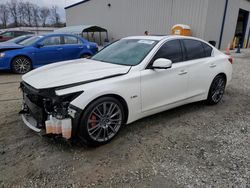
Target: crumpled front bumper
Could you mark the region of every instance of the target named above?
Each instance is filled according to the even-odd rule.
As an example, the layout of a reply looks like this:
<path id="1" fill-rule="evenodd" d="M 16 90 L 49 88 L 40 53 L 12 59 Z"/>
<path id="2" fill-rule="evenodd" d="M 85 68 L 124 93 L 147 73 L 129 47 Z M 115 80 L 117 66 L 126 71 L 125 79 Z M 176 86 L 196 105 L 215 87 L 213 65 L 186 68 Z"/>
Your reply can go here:
<path id="1" fill-rule="evenodd" d="M 48 135 L 46 132 L 46 127 L 42 125 L 41 126 L 38 122 L 30 113 L 26 112 L 25 108 L 23 107 L 22 111 L 20 113 L 23 121 L 26 126 L 37 133 L 42 136 Z M 75 138 L 77 137 L 77 133 L 78 127 L 80 121 L 82 110 L 78 109 L 77 107 L 71 106 L 70 105 L 71 113 L 72 113 L 73 110 L 73 114 L 71 114 L 72 129 L 71 138 Z M 60 137 L 60 135 L 54 134 L 49 134 L 52 136 Z M 25 102 L 24 105 L 22 106 L 25 106 Z M 74 116 L 73 118 L 72 115 Z M 27 106 L 26 108 L 28 108 Z"/>
<path id="2" fill-rule="evenodd" d="M 37 128 L 37 122 L 31 115 L 25 114 L 21 114 L 22 119 L 26 126 L 27 126 L 34 131 L 38 133 L 42 132 L 42 129 L 41 128 Z"/>

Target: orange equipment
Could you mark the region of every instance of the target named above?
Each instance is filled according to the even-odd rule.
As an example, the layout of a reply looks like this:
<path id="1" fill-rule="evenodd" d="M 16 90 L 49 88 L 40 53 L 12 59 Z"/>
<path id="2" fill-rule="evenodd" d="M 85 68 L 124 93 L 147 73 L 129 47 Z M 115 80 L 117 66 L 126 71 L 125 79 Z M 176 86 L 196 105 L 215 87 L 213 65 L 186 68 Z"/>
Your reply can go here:
<path id="1" fill-rule="evenodd" d="M 172 35 L 179 35 L 188 36 L 192 36 L 191 27 L 187 25 L 181 24 L 176 24 L 178 25 L 174 25 L 171 30 L 172 31 Z"/>

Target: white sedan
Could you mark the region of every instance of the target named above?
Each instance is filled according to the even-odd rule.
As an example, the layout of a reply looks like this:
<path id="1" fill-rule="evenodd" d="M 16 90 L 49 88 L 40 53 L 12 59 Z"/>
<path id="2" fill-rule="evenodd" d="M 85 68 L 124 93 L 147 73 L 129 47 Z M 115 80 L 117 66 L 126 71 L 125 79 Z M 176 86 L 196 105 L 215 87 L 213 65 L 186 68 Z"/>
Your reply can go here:
<path id="1" fill-rule="evenodd" d="M 116 136 L 123 125 L 131 123 L 141 118 L 192 102 L 206 100 L 208 104 L 216 104 L 222 99 L 227 83 L 231 80 L 232 70 L 232 59 L 204 41 L 196 38 L 176 36 L 140 36 L 124 38 L 106 47 L 90 59 L 82 59 L 52 64 L 29 72 L 22 77 L 21 87 L 24 98 L 23 102 L 22 117 L 25 124 L 35 131 L 57 136 L 73 140 L 78 139 L 89 145 L 95 146 L 107 143 Z"/>

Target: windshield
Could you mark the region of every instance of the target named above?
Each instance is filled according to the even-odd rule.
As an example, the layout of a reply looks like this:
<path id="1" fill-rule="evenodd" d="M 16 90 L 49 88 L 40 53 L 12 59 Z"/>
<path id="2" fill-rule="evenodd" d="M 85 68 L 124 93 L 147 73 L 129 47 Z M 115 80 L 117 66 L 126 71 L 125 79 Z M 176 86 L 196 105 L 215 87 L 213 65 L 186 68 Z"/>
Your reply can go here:
<path id="1" fill-rule="evenodd" d="M 32 37 L 19 43 L 21 45 L 25 46 L 29 46 L 33 44 L 43 37 L 44 36 L 35 36 L 33 37 Z"/>
<path id="2" fill-rule="evenodd" d="M 14 38 L 10 40 L 7 41 L 10 42 L 11 42 L 19 44 L 20 42 L 25 40 L 26 39 L 30 38 L 32 36 L 21 36 Z"/>
<path id="3" fill-rule="evenodd" d="M 115 64 L 123 65 L 134 66 L 140 63 L 152 49 L 157 43 L 157 41 L 151 40 L 130 39 L 122 39 L 108 46 L 102 50 L 90 59 Z"/>

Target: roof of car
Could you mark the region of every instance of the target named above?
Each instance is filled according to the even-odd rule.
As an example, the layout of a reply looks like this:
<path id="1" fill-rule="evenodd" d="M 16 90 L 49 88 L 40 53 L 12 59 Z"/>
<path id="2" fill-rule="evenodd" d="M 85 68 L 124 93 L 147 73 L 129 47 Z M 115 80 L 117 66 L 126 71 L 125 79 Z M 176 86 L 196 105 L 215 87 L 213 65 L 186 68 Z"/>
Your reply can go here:
<path id="1" fill-rule="evenodd" d="M 134 36 L 123 38 L 126 39 L 132 39 L 147 40 L 153 40 L 160 41 L 166 39 L 190 39 L 199 40 L 205 42 L 204 40 L 194 37 L 189 36 L 173 35 L 150 35 L 146 36 Z"/>
<path id="2" fill-rule="evenodd" d="M 57 33 L 51 32 L 53 33 L 47 33 L 40 35 L 43 36 L 59 36 L 57 35 L 62 36 L 67 35 L 72 36 L 76 36 L 78 35 L 64 33 Z"/>
<path id="3" fill-rule="evenodd" d="M 134 39 L 149 40 L 154 40 L 159 41 L 168 37 L 170 36 L 161 36 L 151 35 L 145 36 L 147 35 L 143 36 L 132 36 L 124 38 L 126 39 Z"/>

